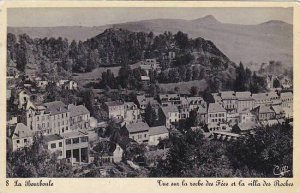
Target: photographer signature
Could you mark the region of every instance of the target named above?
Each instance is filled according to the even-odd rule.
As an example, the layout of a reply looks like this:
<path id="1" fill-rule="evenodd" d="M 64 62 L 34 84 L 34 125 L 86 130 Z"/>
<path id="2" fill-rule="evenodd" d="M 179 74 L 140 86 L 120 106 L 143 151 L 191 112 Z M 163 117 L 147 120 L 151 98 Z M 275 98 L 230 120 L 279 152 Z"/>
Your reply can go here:
<path id="1" fill-rule="evenodd" d="M 284 177 L 285 174 L 291 171 L 289 169 L 288 166 L 281 166 L 281 167 L 277 165 L 275 165 L 273 169 L 273 173 L 275 176 Z"/>

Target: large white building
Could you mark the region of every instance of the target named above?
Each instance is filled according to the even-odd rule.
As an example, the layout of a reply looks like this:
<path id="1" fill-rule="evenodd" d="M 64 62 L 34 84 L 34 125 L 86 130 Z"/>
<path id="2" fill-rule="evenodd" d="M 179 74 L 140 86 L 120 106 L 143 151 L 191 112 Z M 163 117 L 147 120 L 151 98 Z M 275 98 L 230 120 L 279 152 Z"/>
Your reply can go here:
<path id="1" fill-rule="evenodd" d="M 125 113 L 124 121 L 127 123 L 133 123 L 137 122 L 141 119 L 140 110 L 135 103 L 131 102 L 126 102 L 124 103 L 125 109 L 124 107 Z"/>
<path id="2" fill-rule="evenodd" d="M 171 128 L 173 123 L 177 123 L 178 122 L 180 118 L 180 114 L 178 108 L 174 105 L 168 105 L 170 106 L 162 107 L 161 106 L 160 113 L 162 114 L 163 120 L 165 124 L 165 125 L 167 128 Z"/>
<path id="3" fill-rule="evenodd" d="M 158 126 L 156 127 L 150 127 L 149 132 L 149 140 L 148 145 L 158 145 L 160 141 L 169 137 L 169 133 L 166 127 L 164 126 Z"/>
<path id="4" fill-rule="evenodd" d="M 29 146 L 33 143 L 33 133 L 27 126 L 22 123 L 17 123 L 14 128 L 11 129 L 12 133 L 11 134 L 12 150 L 15 151 L 22 148 Z"/>
<path id="5" fill-rule="evenodd" d="M 82 105 L 76 106 L 72 104 L 68 105 L 68 107 L 70 114 L 70 126 L 71 130 L 86 129 L 90 128 L 90 113 L 86 107 Z"/>
<path id="6" fill-rule="evenodd" d="M 251 92 L 247 92 L 247 91 L 245 92 L 236 92 L 237 104 L 237 111 L 240 112 L 244 111 L 246 109 L 251 109 L 249 110 L 253 109 L 254 104 L 254 100 L 251 96 Z"/>
<path id="7" fill-rule="evenodd" d="M 226 114 L 227 114 L 225 109 L 218 103 L 210 103 L 208 107 L 208 117 L 207 115 L 208 120 L 207 122 L 208 124 L 213 123 L 222 123 L 226 122 Z"/>
<path id="8" fill-rule="evenodd" d="M 119 101 L 112 101 L 110 102 L 105 102 L 104 105 L 106 111 L 109 119 L 114 118 L 123 120 L 125 116 L 125 106 L 123 102 Z"/>

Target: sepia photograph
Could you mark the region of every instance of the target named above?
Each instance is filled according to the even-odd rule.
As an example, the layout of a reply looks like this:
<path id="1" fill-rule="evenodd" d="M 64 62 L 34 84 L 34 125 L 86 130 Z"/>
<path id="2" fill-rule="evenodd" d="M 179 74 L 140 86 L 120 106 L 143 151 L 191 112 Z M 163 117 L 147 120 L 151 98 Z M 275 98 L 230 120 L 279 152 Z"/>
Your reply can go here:
<path id="1" fill-rule="evenodd" d="M 20 7 L 7 9 L 6 64 L 6 178 L 13 178 L 224 178 L 293 178 L 293 82 L 293 7 L 122 7 Z"/>

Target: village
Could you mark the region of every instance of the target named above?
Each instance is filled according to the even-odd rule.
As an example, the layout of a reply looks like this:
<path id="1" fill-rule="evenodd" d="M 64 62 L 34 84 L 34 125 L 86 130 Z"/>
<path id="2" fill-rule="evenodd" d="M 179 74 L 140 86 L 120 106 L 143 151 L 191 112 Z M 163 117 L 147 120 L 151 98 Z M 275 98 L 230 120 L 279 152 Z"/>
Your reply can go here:
<path id="1" fill-rule="evenodd" d="M 228 143 L 239 138 L 245 134 L 253 132 L 257 127 L 288 124 L 293 125 L 293 94 L 291 90 L 292 85 L 286 81 L 281 84 L 282 88 L 272 88 L 273 80 L 271 79 L 268 84 L 269 91 L 261 93 L 222 91 L 215 93 L 209 93 L 205 100 L 202 96 L 178 93 L 167 93 L 156 96 L 148 96 L 144 93 L 135 95 L 133 100 L 108 100 L 104 102 L 95 101 L 95 105 L 101 107 L 102 119 L 93 117 L 85 105 L 67 104 L 61 101 L 44 102 L 39 95 L 50 83 L 49 74 L 27 74 L 20 75 L 16 72 L 8 74 L 7 78 L 9 82 L 7 93 L 7 101 L 14 99 L 12 103 L 16 108 L 15 112 L 7 112 L 7 144 L 13 152 L 32 145 L 36 137 L 41 136 L 46 150 L 58 154 L 57 160 L 64 160 L 75 168 L 87 166 L 100 160 L 101 164 L 101 176 L 110 176 L 107 171 L 113 170 L 115 174 L 128 176 L 129 171 L 140 171 L 138 175 L 146 175 L 147 168 L 155 166 L 159 160 L 166 158 L 168 150 L 165 143 L 171 135 L 180 135 L 181 122 L 189 119 L 193 120 L 192 130 L 200 130 L 207 140 L 216 140 Z M 139 67 L 146 71 L 146 75 L 142 75 L 140 79 L 146 87 L 150 85 L 150 79 L 148 75 L 150 70 L 160 71 L 159 63 L 154 59 L 146 59 Z M 82 89 L 77 81 L 70 79 L 62 79 L 51 83 L 62 90 L 74 91 Z M 138 161 L 141 153 L 137 151 L 133 151 L 131 156 L 124 156 L 126 150 L 136 146 L 144 148 L 143 156 L 147 159 Z M 113 136 L 111 129 L 116 124 L 119 129 L 118 140 L 112 140 Z M 22 77 L 22 84 L 17 84 L 14 80 Z M 171 52 L 169 57 L 173 57 Z"/>

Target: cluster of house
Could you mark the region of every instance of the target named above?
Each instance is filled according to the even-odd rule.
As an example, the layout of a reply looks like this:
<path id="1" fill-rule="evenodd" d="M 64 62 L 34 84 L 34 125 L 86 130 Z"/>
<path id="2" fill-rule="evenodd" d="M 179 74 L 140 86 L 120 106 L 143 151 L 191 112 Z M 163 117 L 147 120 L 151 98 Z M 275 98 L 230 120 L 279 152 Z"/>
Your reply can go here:
<path id="1" fill-rule="evenodd" d="M 24 82 L 23 87 L 29 91 L 35 92 L 38 88 L 38 90 L 43 90 L 52 82 L 48 80 L 49 73 L 44 73 L 38 76 L 34 74 L 28 74 L 22 75 L 23 79 L 24 77 Z M 78 88 L 78 84 L 76 81 L 67 79 L 62 79 L 55 82 L 54 82 L 56 86 L 62 89 L 69 90 L 77 90 Z M 14 73 L 13 75 L 9 74 L 8 73 L 7 80 L 8 80 L 17 78 L 21 76 L 17 71 L 13 71 Z M 9 92 L 11 92 L 11 89 L 8 89 Z"/>
<path id="2" fill-rule="evenodd" d="M 107 113 L 109 118 L 114 118 L 123 121 L 129 133 L 129 137 L 140 143 L 152 143 L 157 144 L 162 139 L 168 137 L 169 131 L 175 128 L 180 119 L 188 119 L 191 111 L 196 111 L 198 122 L 202 125 L 206 125 L 210 136 L 214 136 L 215 133 L 222 132 L 226 134 L 235 136 L 239 133 L 253 129 L 259 125 L 267 125 L 282 124 L 287 119 L 293 119 L 293 96 L 292 92 L 281 92 L 283 93 L 270 92 L 253 94 L 250 92 L 240 92 L 226 91 L 218 93 L 212 93 L 214 103 L 208 103 L 200 96 L 195 97 L 181 96 L 178 94 L 160 94 L 157 100 L 151 97 L 147 97 L 143 95 L 136 96 L 136 101 L 130 107 L 126 102 L 116 101 L 105 103 Z M 148 103 L 154 108 L 158 115 L 158 119 L 162 120 L 160 127 L 150 127 L 145 123 L 140 120 L 140 114 L 143 113 Z"/>
<path id="3" fill-rule="evenodd" d="M 129 138 L 141 144 L 146 144 L 150 146 L 155 146 L 163 139 L 168 138 L 170 132 L 175 130 L 180 120 L 189 118 L 191 111 L 196 112 L 198 123 L 206 128 L 206 135 L 224 139 L 237 138 L 241 132 L 250 130 L 254 128 L 259 124 L 270 125 L 283 123 L 287 119 L 293 118 L 293 96 L 292 92 L 283 92 L 279 93 L 273 92 L 261 93 L 253 94 L 249 92 L 240 92 L 226 91 L 218 93 L 212 93 L 213 102 L 208 103 L 200 96 L 193 97 L 176 94 L 160 94 L 157 99 L 143 95 L 137 95 L 135 102 L 113 101 L 103 103 L 104 111 L 106 111 L 106 120 L 113 119 L 118 121 L 127 130 Z M 18 98 L 18 107 L 21 113 L 17 117 L 13 117 L 7 122 L 8 134 L 13 151 L 32 144 L 34 136 L 39 135 L 43 136 L 46 148 L 53 152 L 58 152 L 60 158 L 64 158 L 68 160 L 72 163 L 89 163 L 91 159 L 90 153 L 91 151 L 90 142 L 97 138 L 98 134 L 95 132 L 95 128 L 99 126 L 96 119 L 90 116 L 90 113 L 86 107 L 82 105 L 75 105 L 71 104 L 67 105 L 60 101 L 38 104 L 31 102 L 29 94 L 24 91 L 19 93 Z M 149 104 L 157 112 L 158 125 L 151 127 L 142 119 L 142 115 Z M 116 145 L 114 149 L 104 158 L 113 161 L 121 161 L 120 157 L 123 151 L 119 145 Z"/>

